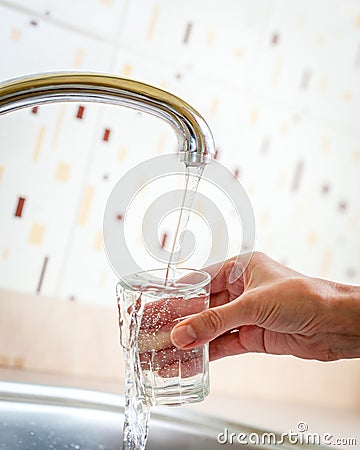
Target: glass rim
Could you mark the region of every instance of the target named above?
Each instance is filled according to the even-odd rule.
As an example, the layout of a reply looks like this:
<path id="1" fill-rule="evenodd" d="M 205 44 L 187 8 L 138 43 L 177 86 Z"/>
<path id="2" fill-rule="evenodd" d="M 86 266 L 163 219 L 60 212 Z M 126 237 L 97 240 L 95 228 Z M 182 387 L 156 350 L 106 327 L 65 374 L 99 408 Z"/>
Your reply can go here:
<path id="1" fill-rule="evenodd" d="M 177 268 L 175 272 L 186 271 L 188 275 L 195 274 L 199 274 L 204 276 L 204 279 L 198 282 L 191 284 L 183 286 L 170 286 L 172 285 L 162 286 L 165 290 L 171 292 L 178 291 L 185 292 L 201 288 L 211 283 L 211 275 L 207 272 L 203 270 L 199 269 L 181 268 Z M 158 269 L 151 269 L 134 273 L 124 277 L 118 280 L 122 287 L 127 287 L 136 290 L 136 286 L 134 286 L 134 283 L 128 283 L 132 278 L 135 282 L 136 277 L 140 280 L 145 280 L 146 282 L 146 277 L 141 278 L 141 275 L 154 273 L 159 272 L 166 273 L 167 268 L 160 268 Z M 165 277 L 156 277 L 164 283 Z"/>

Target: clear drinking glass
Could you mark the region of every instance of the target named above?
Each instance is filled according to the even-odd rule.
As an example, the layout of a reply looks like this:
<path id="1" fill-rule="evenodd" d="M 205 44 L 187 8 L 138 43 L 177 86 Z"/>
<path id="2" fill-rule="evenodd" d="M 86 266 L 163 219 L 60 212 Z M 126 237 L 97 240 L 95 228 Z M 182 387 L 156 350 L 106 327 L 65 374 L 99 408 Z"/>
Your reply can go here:
<path id="1" fill-rule="evenodd" d="M 139 368 L 139 378 L 143 385 L 143 391 L 146 402 L 151 405 L 177 405 L 202 401 L 209 394 L 209 368 L 208 345 L 203 345 L 191 350 L 181 350 L 173 346 L 170 337 L 171 330 L 179 322 L 188 316 L 202 311 L 208 308 L 209 302 L 210 277 L 208 273 L 202 271 L 187 269 L 176 269 L 175 279 L 167 279 L 167 269 L 155 269 L 126 277 L 119 283 L 118 296 L 119 305 L 124 317 L 121 317 L 122 343 L 124 351 L 129 344 L 129 337 L 134 334 L 126 333 L 124 322 L 130 311 L 137 324 L 137 334 L 132 343 L 135 347 L 135 363 Z"/>

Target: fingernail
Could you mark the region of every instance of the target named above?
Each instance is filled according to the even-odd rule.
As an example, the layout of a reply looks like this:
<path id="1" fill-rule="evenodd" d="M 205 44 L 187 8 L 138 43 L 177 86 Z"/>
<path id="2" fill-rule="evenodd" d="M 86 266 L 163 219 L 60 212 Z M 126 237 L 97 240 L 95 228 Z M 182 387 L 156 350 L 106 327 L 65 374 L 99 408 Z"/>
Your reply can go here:
<path id="1" fill-rule="evenodd" d="M 171 334 L 171 339 L 174 344 L 178 347 L 184 347 L 189 345 L 195 342 L 197 338 L 196 332 L 195 331 L 191 325 L 183 325 L 178 327 L 174 328 Z"/>

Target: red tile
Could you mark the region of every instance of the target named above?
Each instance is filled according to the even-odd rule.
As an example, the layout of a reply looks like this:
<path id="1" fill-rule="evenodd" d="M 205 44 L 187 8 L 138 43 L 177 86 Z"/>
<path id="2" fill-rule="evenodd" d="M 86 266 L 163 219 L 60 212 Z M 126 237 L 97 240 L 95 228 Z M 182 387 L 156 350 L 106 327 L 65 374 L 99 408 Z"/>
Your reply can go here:
<path id="1" fill-rule="evenodd" d="M 166 233 L 164 233 L 162 239 L 161 243 L 161 247 L 164 248 L 168 237 L 168 234 Z"/>
<path id="2" fill-rule="evenodd" d="M 81 119 L 83 118 L 83 114 L 84 114 L 85 107 L 80 105 L 78 108 L 78 109 L 77 113 L 76 118 Z"/>
<path id="3" fill-rule="evenodd" d="M 189 22 L 186 27 L 185 34 L 184 33 L 183 43 L 186 44 L 189 42 L 190 35 L 192 30 L 192 24 L 193 23 Z"/>
<path id="4" fill-rule="evenodd" d="M 23 210 L 24 204 L 26 199 L 23 197 L 18 197 L 18 200 L 15 212 L 15 217 L 22 217 Z"/>
<path id="5" fill-rule="evenodd" d="M 277 45 L 279 41 L 279 34 L 277 33 L 275 33 L 272 35 L 271 42 L 273 45 Z"/>
<path id="6" fill-rule="evenodd" d="M 48 263 L 49 257 L 47 256 L 45 256 L 43 262 L 42 268 L 41 270 L 39 279 L 36 291 L 38 293 L 42 292 L 41 291 L 42 286 L 46 270 Z"/>
<path id="7" fill-rule="evenodd" d="M 103 141 L 108 142 L 109 140 L 111 130 L 109 129 L 105 129 L 104 132 L 103 137 Z"/>

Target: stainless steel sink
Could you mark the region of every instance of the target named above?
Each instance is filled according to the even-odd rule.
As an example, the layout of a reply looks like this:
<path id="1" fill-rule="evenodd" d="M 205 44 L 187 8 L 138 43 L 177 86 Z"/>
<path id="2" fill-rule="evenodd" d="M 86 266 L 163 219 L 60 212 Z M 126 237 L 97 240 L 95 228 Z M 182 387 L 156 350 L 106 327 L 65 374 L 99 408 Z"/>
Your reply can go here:
<path id="1" fill-rule="evenodd" d="M 123 409 L 123 398 L 116 395 L 78 389 L 18 383 L 0 382 L 0 450 L 64 450 L 120 450 L 122 441 Z M 226 447 L 247 449 L 251 448 L 264 449 L 273 446 L 249 445 L 240 444 L 236 441 L 232 444 L 220 444 L 217 440 L 217 435 L 226 428 L 232 432 L 249 434 L 254 433 L 260 435 L 262 431 L 227 422 L 189 411 L 184 408 L 157 408 L 152 412 L 147 450 L 176 450 L 197 449 L 212 450 Z M 284 443 L 281 449 L 293 449 L 301 447 Z M 307 445 L 307 449 L 312 447 Z"/>

